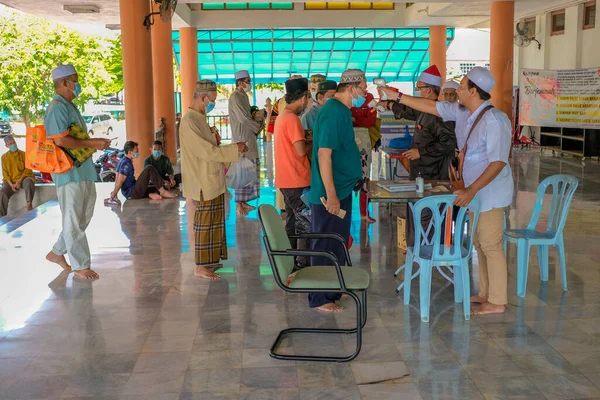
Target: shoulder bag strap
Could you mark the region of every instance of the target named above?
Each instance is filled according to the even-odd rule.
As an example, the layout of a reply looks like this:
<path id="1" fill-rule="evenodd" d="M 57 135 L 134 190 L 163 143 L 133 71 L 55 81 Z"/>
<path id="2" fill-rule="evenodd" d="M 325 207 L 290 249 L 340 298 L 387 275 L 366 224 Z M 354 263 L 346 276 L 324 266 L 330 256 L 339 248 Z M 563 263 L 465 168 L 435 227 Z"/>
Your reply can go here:
<path id="1" fill-rule="evenodd" d="M 477 117 L 472 126 L 470 130 L 462 150 L 464 156 L 466 154 L 469 140 L 471 135 L 476 127 L 483 117 L 486 112 L 495 107 L 491 106 L 493 105 L 489 105 L 483 109 Z"/>

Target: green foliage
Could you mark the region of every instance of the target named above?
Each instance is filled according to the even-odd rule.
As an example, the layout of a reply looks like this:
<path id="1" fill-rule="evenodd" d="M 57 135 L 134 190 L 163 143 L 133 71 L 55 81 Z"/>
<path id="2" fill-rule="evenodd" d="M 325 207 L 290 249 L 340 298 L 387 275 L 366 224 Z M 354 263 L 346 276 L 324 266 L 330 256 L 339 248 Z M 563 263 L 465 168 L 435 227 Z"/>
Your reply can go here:
<path id="1" fill-rule="evenodd" d="M 267 89 L 273 91 L 284 91 L 284 84 L 280 83 L 274 83 L 269 83 L 264 84 L 260 83 L 254 85 L 257 90 L 263 90 Z"/>
<path id="2" fill-rule="evenodd" d="M 20 114 L 26 124 L 40 120 L 47 105 L 54 95 L 54 88 L 50 73 L 56 66 L 68 63 L 73 64 L 78 72 L 80 82 L 83 90 L 81 95 L 75 101 L 80 107 L 89 100 L 122 90 L 122 63 L 120 53 L 120 39 L 106 43 L 104 39 L 85 36 L 75 31 L 39 18 L 14 12 L 0 15 L 0 111 Z"/>

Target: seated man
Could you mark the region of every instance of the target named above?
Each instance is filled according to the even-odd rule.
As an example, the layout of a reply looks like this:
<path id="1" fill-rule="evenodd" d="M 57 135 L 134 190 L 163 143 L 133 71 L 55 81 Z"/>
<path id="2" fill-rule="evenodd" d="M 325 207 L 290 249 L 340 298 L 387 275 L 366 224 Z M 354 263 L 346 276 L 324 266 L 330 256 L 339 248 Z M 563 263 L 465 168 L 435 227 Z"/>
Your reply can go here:
<path id="1" fill-rule="evenodd" d="M 178 196 L 168 191 L 164 186 L 164 179 L 153 166 L 147 166 L 139 176 L 137 180 L 135 179 L 134 168 L 132 160 L 139 157 L 138 143 L 131 141 L 127 141 L 124 146 L 124 156 L 119 162 L 117 166 L 117 175 L 115 183 L 115 187 L 111 195 L 111 201 L 117 198 L 119 188 L 126 199 L 141 199 L 147 197 L 156 200 L 160 200 L 163 198 L 174 198 Z M 151 183 L 153 188 L 149 187 Z"/>
<path id="2" fill-rule="evenodd" d="M 165 188 L 170 189 L 174 188 L 181 183 L 181 174 L 174 174 L 173 167 L 169 158 L 163 154 L 163 145 L 161 141 L 157 140 L 153 142 L 152 154 L 144 160 L 144 168 L 152 165 L 163 178 Z"/>
<path id="3" fill-rule="evenodd" d="M 8 135 L 4 139 L 5 144 L 9 151 L 1 157 L 3 181 L 2 187 L 0 190 L 0 217 L 6 216 L 8 212 L 9 199 L 21 189 L 25 191 L 27 207 L 27 212 L 33 209 L 32 203 L 35 191 L 35 184 L 33 172 L 25 167 L 25 153 L 18 149 L 17 145 L 12 135 Z"/>

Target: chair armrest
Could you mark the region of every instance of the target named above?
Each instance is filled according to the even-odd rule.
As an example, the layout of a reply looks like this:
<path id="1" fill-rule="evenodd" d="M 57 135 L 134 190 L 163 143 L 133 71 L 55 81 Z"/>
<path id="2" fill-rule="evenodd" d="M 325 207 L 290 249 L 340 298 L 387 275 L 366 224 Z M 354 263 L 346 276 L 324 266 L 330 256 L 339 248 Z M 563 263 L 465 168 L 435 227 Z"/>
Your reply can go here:
<path id="1" fill-rule="evenodd" d="M 337 233 L 332 232 L 330 233 L 307 233 L 296 235 L 290 235 L 289 238 L 292 239 L 329 239 L 338 241 L 342 246 L 344 250 L 346 258 L 346 263 L 348 266 L 352 266 L 352 264 L 346 242 L 343 236 Z"/>
<path id="2" fill-rule="evenodd" d="M 332 260 L 334 264 L 340 285 L 341 290 L 346 290 L 345 282 L 343 276 L 339 262 L 337 258 L 333 252 L 327 251 L 313 250 L 309 250 L 293 249 L 295 250 L 277 251 L 271 251 L 271 255 L 276 256 L 323 256 L 328 258 Z"/>

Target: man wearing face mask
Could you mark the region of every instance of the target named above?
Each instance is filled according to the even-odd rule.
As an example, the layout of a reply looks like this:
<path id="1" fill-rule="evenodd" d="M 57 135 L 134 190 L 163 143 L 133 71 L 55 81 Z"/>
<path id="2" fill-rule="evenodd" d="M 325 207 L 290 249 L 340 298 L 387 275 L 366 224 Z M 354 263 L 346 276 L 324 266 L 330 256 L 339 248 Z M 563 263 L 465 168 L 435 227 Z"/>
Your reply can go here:
<path id="1" fill-rule="evenodd" d="M 307 157 L 312 148 L 312 143 L 307 140 L 298 114 L 305 109 L 309 97 L 308 80 L 304 78 L 289 80 L 285 82 L 287 106 L 279 115 L 275 123 L 275 164 L 276 170 L 275 185 L 281 192 L 284 198 L 286 214 L 286 233 L 291 236 L 310 232 L 310 225 L 308 208 L 301 198 L 303 193 L 310 185 L 310 164 Z M 293 248 L 308 249 L 306 241 L 298 241 L 294 239 L 290 239 Z M 300 267 L 309 265 L 309 259 L 299 257 L 297 261 Z"/>
<path id="2" fill-rule="evenodd" d="M 59 237 L 52 250 L 46 256 L 47 260 L 57 264 L 67 271 L 73 270 L 77 279 L 95 279 L 99 278 L 98 274 L 91 269 L 91 260 L 90 251 L 85 232 L 93 216 L 96 197 L 96 190 L 95 183 L 97 174 L 91 157 L 78 166 L 73 168 L 66 172 L 58 174 L 51 174 L 57 189 L 57 195 L 62 215 L 62 230 Z M 98 150 L 107 149 L 110 145 L 110 140 L 97 138 L 91 139 L 80 139 L 70 135 L 71 130 L 87 132 L 87 126 L 81 114 L 73 102 L 81 92 L 78 75 L 73 65 L 62 65 L 51 71 L 56 94 L 46 110 L 44 125 L 47 137 L 52 139 L 56 145 L 69 149 L 90 148 Z M 65 259 L 65 254 L 69 254 L 70 266 Z"/>
<path id="3" fill-rule="evenodd" d="M 322 107 L 329 99 L 334 97 L 337 87 L 336 81 L 326 80 L 317 85 L 317 91 L 311 94 L 312 99 L 314 100 L 311 107 L 302 116 L 301 120 L 302 126 L 305 131 L 310 131 L 312 132 L 315 120 Z"/>
<path id="4" fill-rule="evenodd" d="M 324 105 L 315 122 L 313 132 L 313 160 L 311 166 L 311 189 L 309 197 L 312 214 L 312 233 L 325 233 L 334 232 L 340 234 L 348 245 L 350 238 L 350 227 L 352 219 L 352 192 L 362 175 L 360 152 L 356 142 L 353 126 L 351 108 L 361 106 L 363 102 L 359 98 L 367 96 L 367 84 L 364 72 L 356 69 L 349 69 L 342 74 L 335 96 Z M 344 309 L 335 303 L 342 295 L 331 293 L 310 293 L 309 298 L 309 306 L 323 311 L 336 312 Z M 312 249 L 330 251 L 335 254 L 341 266 L 346 265 L 346 255 L 339 243 L 331 240 L 318 239 L 312 241 Z M 321 266 L 332 265 L 332 261 L 325 257 L 312 257 L 312 265 Z M 338 216 L 341 209 L 347 211 L 343 219 Z M 321 198 L 325 199 L 324 205 Z"/>
<path id="5" fill-rule="evenodd" d="M 163 178 L 165 188 L 170 189 L 177 187 L 181 182 L 181 174 L 174 174 L 173 167 L 169 158 L 163 154 L 163 146 L 161 141 L 157 140 L 153 142 L 153 146 L 151 150 L 151 155 L 146 158 L 143 165 L 144 169 L 149 166 L 153 166 Z"/>
<path id="6" fill-rule="evenodd" d="M 443 100 L 452 103 L 456 103 L 458 100 L 458 96 L 457 91 L 460 86 L 458 82 L 452 81 L 448 81 L 443 85 L 442 90 Z"/>
<path id="7" fill-rule="evenodd" d="M 223 266 L 219 262 L 227 258 L 227 251 L 225 221 L 225 197 L 226 189 L 224 167 L 226 163 L 237 161 L 240 155 L 249 149 L 244 143 L 238 143 L 220 146 L 218 132 L 209 127 L 205 115 L 213 109 L 217 95 L 217 87 L 215 82 L 208 80 L 201 80 L 196 83 L 192 104 L 181 121 L 180 135 L 181 145 L 181 160 L 183 184 L 183 194 L 188 201 L 188 206 L 195 205 L 194 223 L 195 253 L 195 276 L 210 280 L 221 279 L 213 271 Z"/>
<path id="8" fill-rule="evenodd" d="M 3 155 L 1 159 L 3 182 L 0 192 L 0 217 L 6 216 L 8 212 L 8 205 L 11 197 L 21 189 L 25 190 L 27 212 L 33 209 L 32 203 L 35 192 L 35 184 L 33 172 L 25 167 L 25 153 L 18 149 L 17 145 L 12 135 L 8 135 L 4 139 L 5 144 L 9 151 Z"/>
<path id="9" fill-rule="evenodd" d="M 114 190 L 111 194 L 111 199 L 116 199 L 119 189 L 126 199 L 140 199 L 148 197 L 154 200 L 160 200 L 163 198 L 176 198 L 177 196 L 166 189 L 164 179 L 153 166 L 146 166 L 136 181 L 134 168 L 132 160 L 139 157 L 138 143 L 131 141 L 127 141 L 124 146 L 124 156 L 119 162 L 116 169 L 117 173 Z M 159 191 L 158 195 L 155 191 Z"/>
<path id="10" fill-rule="evenodd" d="M 248 71 L 243 70 L 236 73 L 236 88 L 230 98 L 228 104 L 232 135 L 233 142 L 246 143 L 249 149 L 245 156 L 255 164 L 257 176 L 260 176 L 260 169 L 257 139 L 258 134 L 265 126 L 252 118 L 248 94 L 253 89 Z M 246 202 L 256 199 L 260 196 L 260 183 L 258 179 L 243 188 L 234 190 L 234 199 L 236 203 L 236 208 L 239 215 L 244 216 L 256 208 Z"/>

